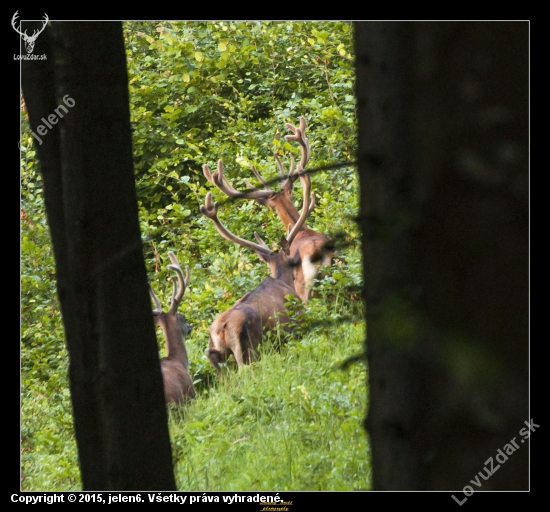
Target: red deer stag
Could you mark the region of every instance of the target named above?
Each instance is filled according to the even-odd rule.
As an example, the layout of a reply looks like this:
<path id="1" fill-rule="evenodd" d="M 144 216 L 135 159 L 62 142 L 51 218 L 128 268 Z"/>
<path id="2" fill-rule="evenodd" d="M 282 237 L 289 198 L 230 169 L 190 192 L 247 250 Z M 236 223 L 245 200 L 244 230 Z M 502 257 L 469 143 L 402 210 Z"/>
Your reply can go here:
<path id="1" fill-rule="evenodd" d="M 164 384 L 165 399 L 167 403 L 179 403 L 189 401 L 195 397 L 193 383 L 188 370 L 189 363 L 185 343 L 185 336 L 191 332 L 192 326 L 187 323 L 183 314 L 177 312 L 179 305 L 190 280 L 190 271 L 187 265 L 185 279 L 177 259 L 173 252 L 169 251 L 168 254 L 171 261 L 167 268 L 174 271 L 178 277 L 173 279 L 173 292 L 170 306 L 167 312 L 162 312 L 162 307 L 159 300 L 150 285 L 150 294 L 155 306 L 153 310 L 154 323 L 161 327 L 166 340 L 167 356 L 160 359 L 161 368 Z"/>
<path id="2" fill-rule="evenodd" d="M 281 247 L 279 252 L 272 251 L 254 231 L 257 243 L 245 240 L 231 233 L 217 218 L 218 202 L 212 203 L 212 194 L 208 192 L 204 205 L 200 205 L 201 212 L 213 221 L 219 233 L 228 240 L 253 250 L 270 268 L 271 276 L 263 280 L 256 288 L 239 299 L 232 307 L 221 314 L 215 319 L 210 328 L 209 348 L 204 352 L 220 377 L 221 373 L 220 362 L 225 362 L 229 356 L 233 355 L 239 367 L 250 362 L 254 358 L 256 348 L 261 342 L 264 333 L 279 324 L 285 331 L 289 330 L 289 317 L 285 309 L 285 296 L 290 295 L 296 296 L 294 284 L 294 262 L 290 255 L 290 246 L 302 227 L 309 212 L 309 197 L 311 185 L 309 176 L 302 174 L 300 178 L 303 188 L 303 211 L 286 237 L 281 237 Z"/>
<path id="3" fill-rule="evenodd" d="M 252 171 L 265 188 L 257 189 L 246 180 L 245 181 L 250 190 L 240 191 L 235 190 L 224 175 L 222 159 L 217 162 L 218 171 L 211 173 L 207 165 L 203 165 L 203 172 L 206 178 L 228 196 L 234 198 L 254 199 L 258 203 L 275 210 L 286 230 L 297 223 L 299 215 L 293 200 L 293 184 L 299 173 L 294 170 L 295 164 L 294 155 L 290 154 L 291 164 L 288 175 L 285 174 L 283 166 L 277 154 L 274 154 L 281 178 L 281 189 L 277 192 L 272 190 L 256 168 L 252 166 Z M 327 236 L 311 229 L 304 225 L 296 235 L 291 245 L 290 254 L 294 260 L 298 263 L 295 269 L 295 286 L 297 294 L 303 302 L 307 302 L 310 296 L 314 280 L 321 266 L 331 266 L 333 257 L 332 244 Z M 305 137 L 306 122 L 304 117 L 300 117 L 300 126 L 296 127 L 289 123 L 285 124 L 294 134 L 284 136 L 288 140 L 297 141 L 301 149 L 301 159 L 298 168 L 305 169 L 310 156 L 309 140 Z M 314 205 L 314 196 L 312 196 L 310 208 L 310 212 Z"/>

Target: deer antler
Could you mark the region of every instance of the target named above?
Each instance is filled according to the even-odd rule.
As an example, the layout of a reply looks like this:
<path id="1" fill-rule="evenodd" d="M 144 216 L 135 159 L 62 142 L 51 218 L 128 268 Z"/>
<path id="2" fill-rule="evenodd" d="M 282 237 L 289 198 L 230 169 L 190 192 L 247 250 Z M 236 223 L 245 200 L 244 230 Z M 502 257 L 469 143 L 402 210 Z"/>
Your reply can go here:
<path id="1" fill-rule="evenodd" d="M 201 213 L 213 221 L 218 231 L 223 237 L 244 247 L 251 249 L 256 252 L 273 252 L 255 231 L 254 235 L 259 244 L 243 239 L 232 233 L 222 224 L 217 215 L 219 205 L 217 201 L 213 203 L 211 192 L 208 192 L 205 199 L 205 205 L 200 205 L 200 209 Z M 291 243 L 304 224 L 312 209 L 309 204 L 314 196 L 311 192 L 311 181 L 309 176 L 303 172 L 301 165 L 297 166 L 296 175 L 300 177 L 303 189 L 303 202 L 302 211 L 299 218 L 289 232 L 286 238 L 289 244 Z"/>
<path id="2" fill-rule="evenodd" d="M 306 122 L 305 117 L 301 116 L 298 128 L 290 123 L 286 123 L 287 128 L 293 132 L 293 135 L 285 135 L 285 139 L 288 140 L 297 141 L 301 147 L 301 158 L 300 163 L 302 170 L 305 169 L 310 157 L 310 152 L 309 139 L 305 135 L 306 126 Z M 292 167 L 289 173 L 289 178 L 292 174 Z M 295 174 L 292 178 L 293 182 L 296 178 Z"/>
<path id="3" fill-rule="evenodd" d="M 171 250 L 168 254 L 172 264 L 168 264 L 167 268 L 176 272 L 177 276 L 177 280 L 173 277 L 173 289 L 172 298 L 169 311 L 175 313 L 184 294 L 184 293 L 190 282 L 190 269 L 188 265 L 186 267 L 186 275 L 184 280 L 183 272 L 175 255 Z"/>
<path id="4" fill-rule="evenodd" d="M 297 234 L 302 228 L 307 218 L 311 211 L 310 204 L 312 193 L 310 196 L 311 190 L 311 181 L 310 176 L 304 173 L 301 165 L 299 164 L 296 169 L 296 176 L 299 176 L 303 189 L 303 200 L 302 211 L 299 218 L 286 237 L 289 244 L 291 244 Z"/>
<path id="5" fill-rule="evenodd" d="M 11 22 L 12 26 L 21 36 L 26 37 L 27 37 L 26 32 L 24 33 L 21 32 L 20 29 L 15 26 L 16 19 L 18 15 L 18 11 L 16 11 L 16 12 L 13 16 Z"/>
<path id="6" fill-rule="evenodd" d="M 301 157 L 300 164 L 303 172 L 310 158 L 310 151 L 309 140 L 305 135 L 306 123 L 305 118 L 301 115 L 299 126 L 298 128 L 288 122 L 286 125 L 293 133 L 292 135 L 285 135 L 285 139 L 288 140 L 297 141 L 301 148 Z M 296 165 L 294 155 L 290 153 L 290 168 L 287 174 L 277 152 L 275 152 L 274 155 L 281 179 L 281 189 L 285 186 L 286 181 L 290 179 L 292 183 L 295 181 L 298 176 L 295 172 L 295 167 Z M 271 190 L 268 185 L 265 179 L 264 180 L 255 167 L 251 167 L 255 175 L 262 184 L 266 190 L 266 192 Z M 250 189 L 257 191 L 259 190 L 252 185 L 245 179 L 244 181 Z M 273 194 L 265 197 L 271 197 Z"/>
<path id="7" fill-rule="evenodd" d="M 275 193 L 271 190 L 262 190 L 254 188 L 248 182 L 247 185 L 253 190 L 245 191 L 236 191 L 224 175 L 223 164 L 222 160 L 220 159 L 217 164 L 218 170 L 212 174 L 207 165 L 203 165 L 203 172 L 207 180 L 217 187 L 229 197 L 237 198 L 258 199 L 267 199 Z"/>
<path id="8" fill-rule="evenodd" d="M 310 200 L 309 213 L 311 213 L 312 212 L 316 204 L 316 199 L 314 191 L 313 193 L 312 191 Z"/>
<path id="9" fill-rule="evenodd" d="M 239 191 L 234 188 L 227 179 L 224 174 L 223 161 L 220 159 L 217 164 L 218 170 L 212 174 L 207 165 L 203 165 L 203 171 L 204 175 L 209 182 L 213 184 L 228 196 L 234 198 L 256 199 L 260 201 L 270 199 L 276 194 L 269 186 L 269 184 L 261 175 L 256 167 L 251 166 L 252 171 L 264 188 L 260 189 L 255 187 L 246 179 L 244 181 L 248 188 L 246 191 Z M 300 163 L 303 172 L 308 162 L 310 157 L 309 139 L 305 136 L 306 124 L 305 118 L 300 116 L 299 128 L 287 122 L 286 125 L 293 133 L 292 135 L 284 135 L 287 140 L 297 141 L 301 148 L 301 158 Z M 281 187 L 283 187 L 288 179 L 294 182 L 298 176 L 295 172 L 295 163 L 294 154 L 290 154 L 291 165 L 288 174 L 286 173 L 277 151 L 274 155 L 281 179 Z"/>
<path id="10" fill-rule="evenodd" d="M 44 19 L 42 28 L 34 31 L 32 37 L 31 35 L 31 39 L 36 39 L 39 34 L 44 30 L 49 20 L 49 19 L 46 13 L 44 13 Z"/>
<path id="11" fill-rule="evenodd" d="M 255 237 L 261 243 L 259 244 L 243 239 L 232 233 L 222 224 L 217 215 L 218 209 L 218 202 L 212 202 L 212 196 L 211 192 L 208 192 L 205 199 L 205 205 L 200 205 L 200 209 L 201 213 L 212 220 L 221 236 L 244 247 L 251 249 L 256 252 L 265 253 L 271 253 L 273 252 L 263 241 L 255 231 L 254 233 Z"/>
<path id="12" fill-rule="evenodd" d="M 155 307 L 153 310 L 153 314 L 161 314 L 162 312 L 162 308 L 161 304 L 152 287 L 150 283 L 149 284 L 149 289 L 150 295 L 155 305 Z"/>
<path id="13" fill-rule="evenodd" d="M 176 272 L 178 279 L 172 278 L 173 284 L 173 289 L 171 302 L 169 312 L 176 313 L 184 293 L 190 282 L 190 269 L 188 265 L 186 267 L 186 275 L 184 279 L 183 272 L 175 255 L 171 250 L 168 254 L 172 264 L 167 265 L 167 268 Z M 149 283 L 149 289 L 150 295 L 155 305 L 155 309 L 153 309 L 153 314 L 162 314 L 162 306 L 151 285 Z"/>

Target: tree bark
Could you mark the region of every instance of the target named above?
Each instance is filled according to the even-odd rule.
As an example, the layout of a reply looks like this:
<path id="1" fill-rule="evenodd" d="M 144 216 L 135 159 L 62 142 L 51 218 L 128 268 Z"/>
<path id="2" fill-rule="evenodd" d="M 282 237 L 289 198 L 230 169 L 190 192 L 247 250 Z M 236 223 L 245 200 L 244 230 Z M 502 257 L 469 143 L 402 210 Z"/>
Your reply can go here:
<path id="1" fill-rule="evenodd" d="M 356 22 L 357 91 L 359 126 L 360 221 L 363 234 L 364 297 L 367 309 L 369 384 L 369 409 L 365 424 L 371 440 L 374 490 L 462 490 L 513 437 L 520 446 L 488 480 L 480 479 L 480 490 L 528 490 L 528 443 L 522 444 L 519 432 L 529 419 L 528 368 L 528 22 Z"/>
<path id="2" fill-rule="evenodd" d="M 32 130 L 40 139 L 37 148 L 43 177 L 46 208 L 55 255 L 57 284 L 70 361 L 70 384 L 76 438 L 83 486 L 84 490 L 174 490 L 175 486 L 165 403 L 140 233 L 134 179 L 125 52 L 121 22 L 52 22 L 38 38 L 34 53 L 47 55 L 47 60 L 22 61 L 22 84 Z M 32 34 L 32 23 L 21 26 Z"/>

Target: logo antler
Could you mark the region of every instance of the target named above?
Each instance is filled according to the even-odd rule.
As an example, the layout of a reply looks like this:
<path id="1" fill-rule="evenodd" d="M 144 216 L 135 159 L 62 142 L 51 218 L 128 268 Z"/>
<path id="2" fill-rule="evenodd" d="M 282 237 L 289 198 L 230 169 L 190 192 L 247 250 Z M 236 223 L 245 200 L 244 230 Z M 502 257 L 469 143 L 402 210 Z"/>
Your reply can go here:
<path id="1" fill-rule="evenodd" d="M 43 27 L 39 30 L 34 30 L 34 31 L 31 37 L 26 32 L 21 32 L 21 30 L 15 26 L 17 15 L 18 17 L 18 11 L 12 16 L 12 27 L 22 36 L 25 43 L 25 47 L 28 54 L 32 53 L 34 49 L 34 45 L 36 40 L 38 36 L 45 28 L 49 19 L 46 13 L 44 15 Z"/>

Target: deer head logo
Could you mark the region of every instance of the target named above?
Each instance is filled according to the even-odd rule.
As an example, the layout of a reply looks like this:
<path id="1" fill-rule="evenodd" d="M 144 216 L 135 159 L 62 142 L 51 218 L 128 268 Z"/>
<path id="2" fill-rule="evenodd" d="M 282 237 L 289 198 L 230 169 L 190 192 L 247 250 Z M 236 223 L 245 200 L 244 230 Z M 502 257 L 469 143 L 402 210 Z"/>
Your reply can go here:
<path id="1" fill-rule="evenodd" d="M 18 15 L 18 11 L 17 10 L 12 19 L 12 25 L 14 29 L 21 35 L 25 43 L 25 47 L 28 54 L 32 53 L 34 49 L 34 45 L 37 38 L 39 34 L 43 31 L 46 26 L 49 19 L 46 13 L 44 15 L 44 20 L 42 28 L 33 32 L 32 36 L 29 36 L 26 32 L 21 32 L 20 28 L 17 28 L 15 24 L 16 23 L 16 19 Z"/>

